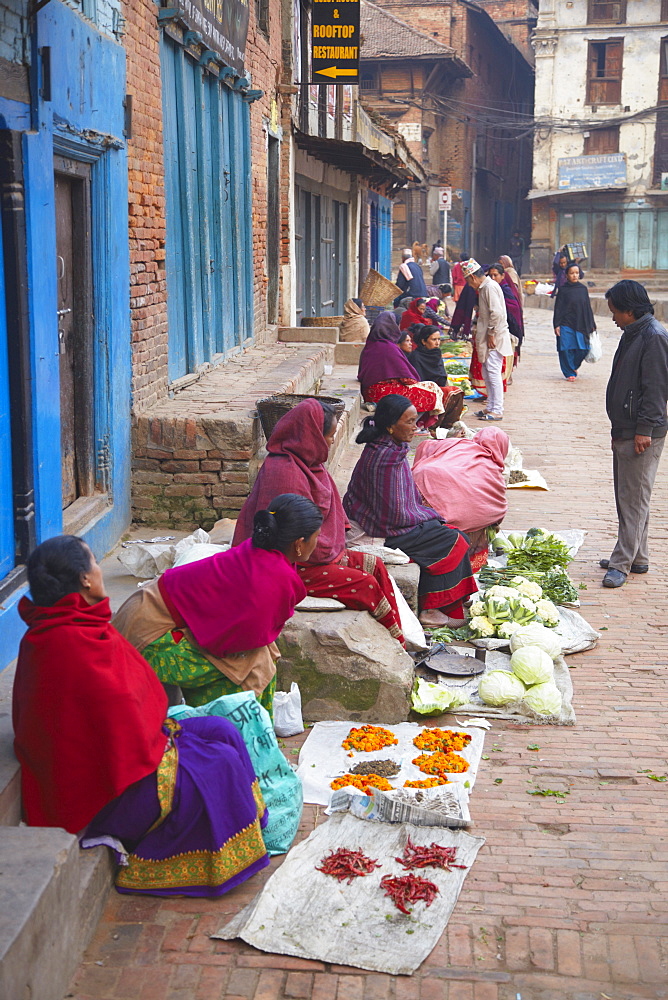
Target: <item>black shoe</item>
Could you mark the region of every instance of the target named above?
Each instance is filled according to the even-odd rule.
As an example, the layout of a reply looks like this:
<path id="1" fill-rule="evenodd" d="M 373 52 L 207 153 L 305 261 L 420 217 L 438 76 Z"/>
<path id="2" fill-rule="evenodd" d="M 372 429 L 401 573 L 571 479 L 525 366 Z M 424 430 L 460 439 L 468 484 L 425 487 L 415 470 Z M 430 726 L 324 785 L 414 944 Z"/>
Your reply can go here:
<path id="1" fill-rule="evenodd" d="M 649 564 L 641 564 L 633 563 L 631 566 L 630 572 L 634 574 L 646 574 L 649 569 Z M 607 570 L 609 567 L 609 559 L 601 559 L 599 562 L 599 566 Z"/>
<path id="2" fill-rule="evenodd" d="M 627 576 L 625 573 L 615 569 L 608 569 L 603 579 L 602 584 L 604 587 L 611 588 L 619 588 L 626 582 Z"/>

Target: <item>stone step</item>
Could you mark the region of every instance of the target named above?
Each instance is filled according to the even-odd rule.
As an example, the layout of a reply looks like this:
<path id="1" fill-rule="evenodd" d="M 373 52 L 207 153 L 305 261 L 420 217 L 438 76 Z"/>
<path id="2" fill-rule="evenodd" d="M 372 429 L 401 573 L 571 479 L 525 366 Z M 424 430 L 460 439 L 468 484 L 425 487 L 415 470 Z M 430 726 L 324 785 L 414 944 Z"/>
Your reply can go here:
<path id="1" fill-rule="evenodd" d="M 335 344 L 334 351 L 334 359 L 336 364 L 358 366 L 361 353 L 364 347 L 364 343 L 344 342 L 340 342 Z"/>
<path id="2" fill-rule="evenodd" d="M 0 996 L 7 999 L 62 1000 L 69 982 L 94 931 L 112 885 L 110 856 L 106 848 L 96 848 L 89 852 L 80 852 L 76 837 L 56 828 L 34 828 L 21 826 L 0 828 L 0 849 L 3 861 L 0 877 Z"/>
<path id="3" fill-rule="evenodd" d="M 278 341 L 285 343 L 290 343 L 337 344 L 338 340 L 338 327 L 280 327 L 278 331 Z"/>

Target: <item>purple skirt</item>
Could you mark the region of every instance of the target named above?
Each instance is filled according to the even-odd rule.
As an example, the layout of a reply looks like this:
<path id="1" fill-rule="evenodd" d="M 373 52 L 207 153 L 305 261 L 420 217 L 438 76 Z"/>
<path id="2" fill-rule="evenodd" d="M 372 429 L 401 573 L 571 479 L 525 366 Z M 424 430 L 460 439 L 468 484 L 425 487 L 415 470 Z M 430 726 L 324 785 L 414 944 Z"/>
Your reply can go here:
<path id="1" fill-rule="evenodd" d="M 82 848 L 106 844 L 114 849 L 121 864 L 115 879 L 118 892 L 158 895 L 219 896 L 234 887 L 270 863 L 260 830 L 267 823 L 267 813 L 244 741 L 237 729 L 226 719 L 210 716 L 166 721 L 165 732 L 169 741 L 158 770 L 135 783 L 96 814 L 81 839 Z"/>

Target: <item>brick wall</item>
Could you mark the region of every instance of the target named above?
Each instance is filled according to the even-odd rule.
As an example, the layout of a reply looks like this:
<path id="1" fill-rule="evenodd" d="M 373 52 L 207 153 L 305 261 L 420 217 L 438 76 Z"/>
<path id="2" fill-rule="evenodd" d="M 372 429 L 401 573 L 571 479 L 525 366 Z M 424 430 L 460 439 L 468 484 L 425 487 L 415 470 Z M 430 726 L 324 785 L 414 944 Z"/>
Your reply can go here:
<path id="1" fill-rule="evenodd" d="M 28 33 L 27 0 L 20 0 L 20 2 L 0 3 L 0 57 L 10 62 L 19 63 L 29 62 L 29 47 L 25 43 Z"/>
<path id="2" fill-rule="evenodd" d="M 127 93 L 133 96 L 132 136 L 128 143 L 128 179 L 132 354 L 133 358 L 133 409 L 138 414 L 167 394 L 167 293 L 164 263 L 165 255 L 165 207 L 161 86 L 157 8 L 153 0 L 137 0 L 123 9 L 127 20 L 124 42 L 127 55 Z"/>

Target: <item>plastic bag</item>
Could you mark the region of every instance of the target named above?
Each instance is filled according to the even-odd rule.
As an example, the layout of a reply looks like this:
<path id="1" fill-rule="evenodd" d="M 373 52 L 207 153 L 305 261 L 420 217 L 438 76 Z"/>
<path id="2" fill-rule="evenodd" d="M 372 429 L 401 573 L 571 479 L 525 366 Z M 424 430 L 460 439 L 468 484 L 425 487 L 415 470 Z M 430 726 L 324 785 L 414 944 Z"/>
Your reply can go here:
<path id="1" fill-rule="evenodd" d="M 273 704 L 274 708 L 274 731 L 280 737 L 289 737 L 303 732 L 304 728 L 301 710 L 301 694 L 297 684 L 293 681 L 289 692 L 275 691 Z"/>
<path id="2" fill-rule="evenodd" d="M 589 351 L 584 360 L 589 363 L 596 363 L 601 360 L 603 354 L 601 340 L 597 331 L 593 331 L 590 336 L 589 341 Z"/>
<path id="3" fill-rule="evenodd" d="M 419 651 L 427 649 L 429 644 L 426 639 L 424 631 L 418 619 L 408 604 L 401 591 L 395 579 L 390 576 L 399 613 L 401 626 L 407 648 Z"/>
<path id="4" fill-rule="evenodd" d="M 301 816 L 303 799 L 301 782 L 279 748 L 269 714 L 258 702 L 254 692 L 241 692 L 237 694 L 223 696 L 201 707 L 179 706 L 169 709 L 169 716 L 177 720 L 188 717 L 213 715 L 227 718 L 241 733 L 257 776 L 263 797 L 268 810 L 268 822 L 262 834 L 266 849 L 272 855 L 287 853 L 297 832 Z"/>

